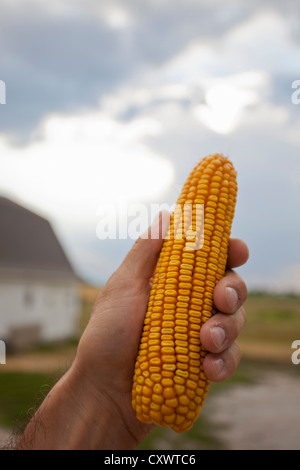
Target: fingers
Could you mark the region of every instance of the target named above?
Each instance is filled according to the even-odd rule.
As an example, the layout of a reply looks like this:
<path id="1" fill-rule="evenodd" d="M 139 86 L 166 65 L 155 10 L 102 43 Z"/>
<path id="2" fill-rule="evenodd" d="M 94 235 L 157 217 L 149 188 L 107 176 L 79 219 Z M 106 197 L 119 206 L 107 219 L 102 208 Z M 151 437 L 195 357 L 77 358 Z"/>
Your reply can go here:
<path id="1" fill-rule="evenodd" d="M 230 347 L 234 342 L 242 330 L 246 322 L 246 315 L 242 306 L 234 315 L 228 315 L 220 313 L 216 314 L 201 327 L 200 336 L 201 343 L 205 349 L 212 353 L 217 354 L 224 351 Z"/>
<path id="2" fill-rule="evenodd" d="M 217 309 L 221 312 L 231 314 L 235 312 L 239 309 L 246 299 L 248 294 L 246 285 L 242 278 L 234 271 L 228 270 L 225 275 L 218 283 L 215 288 L 214 293 L 214 302 Z"/>
<path id="3" fill-rule="evenodd" d="M 228 255 L 227 270 L 225 275 L 216 286 L 214 292 L 214 303 L 218 311 L 223 313 L 217 313 L 202 326 L 200 334 L 200 339 L 203 346 L 209 352 L 204 360 L 203 367 L 208 378 L 212 381 L 218 382 L 228 379 L 235 371 L 241 357 L 241 353 L 239 348 L 235 341 L 245 324 L 246 320 L 246 315 L 242 305 L 247 297 L 247 288 L 245 283 L 242 279 L 232 268 L 240 266 L 246 262 L 249 256 L 249 251 L 247 245 L 242 240 L 236 239 L 230 239 Z"/>
<path id="4" fill-rule="evenodd" d="M 202 326 L 200 333 L 200 340 L 203 347 L 209 352 L 204 361 L 203 365 L 205 373 L 210 380 L 218 382 L 229 378 L 234 372 L 239 362 L 241 355 L 240 349 L 235 342 L 246 322 L 246 315 L 244 309 L 240 306 L 235 312 L 229 315 L 225 313 L 217 313 Z M 241 299 L 237 303 L 242 302 Z"/>
<path id="5" fill-rule="evenodd" d="M 227 313 L 217 313 L 202 326 L 200 333 L 201 344 L 209 353 L 206 357 L 203 364 L 204 370 L 208 378 L 213 381 L 221 381 L 230 377 L 234 372 L 239 362 L 241 355 L 240 350 L 235 341 L 246 323 L 246 315 L 244 310 L 242 304 L 247 295 L 247 290 L 245 284 L 237 274 L 230 270 L 227 275 L 227 279 L 217 285 L 220 290 L 214 293 L 217 300 L 218 308 L 222 307 Z M 225 293 L 228 288 L 237 292 L 237 304 L 233 309 L 228 304 L 228 298 Z M 234 296 L 230 299 L 236 301 Z"/>
<path id="6" fill-rule="evenodd" d="M 249 257 L 249 250 L 247 245 L 243 240 L 231 238 L 229 241 L 227 267 L 228 269 L 240 266 L 244 264 L 245 264 Z"/>
<path id="7" fill-rule="evenodd" d="M 241 357 L 240 347 L 234 342 L 227 350 L 220 354 L 208 354 L 203 361 L 203 365 L 204 371 L 209 380 L 216 382 L 226 380 L 234 373 L 239 362 Z"/>

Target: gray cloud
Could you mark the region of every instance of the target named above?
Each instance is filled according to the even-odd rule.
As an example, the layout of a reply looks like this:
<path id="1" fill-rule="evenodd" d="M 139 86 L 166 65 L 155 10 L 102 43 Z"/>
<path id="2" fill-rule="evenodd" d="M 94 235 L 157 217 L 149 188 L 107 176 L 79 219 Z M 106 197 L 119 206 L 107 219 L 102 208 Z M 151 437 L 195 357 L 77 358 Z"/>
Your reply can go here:
<path id="1" fill-rule="evenodd" d="M 155 116 L 163 125 L 163 133 L 143 140 L 148 147 L 172 161 L 176 170 L 175 184 L 164 197 L 164 201 L 174 203 L 187 174 L 200 157 L 218 151 L 229 154 L 237 167 L 239 175 L 239 195 L 233 235 L 243 238 L 248 242 L 251 254 L 247 267 L 241 270 L 246 279 L 264 279 L 267 286 L 269 276 L 291 264 L 300 264 L 298 244 L 300 229 L 299 221 L 295 216 L 299 211 L 300 186 L 290 178 L 299 168 L 299 144 L 289 138 L 289 127 L 299 119 L 300 106 L 291 105 L 291 81 L 297 79 L 299 43 L 300 39 L 297 18 L 299 14 L 299 2 L 266 0 L 262 2 L 219 1 L 179 0 L 152 1 L 128 0 L 125 5 L 133 19 L 129 27 L 114 29 L 94 14 L 99 1 L 84 1 L 85 14 L 50 15 L 37 7 L 35 11 L 1 6 L 0 33 L 0 79 L 7 83 L 7 104 L 0 107 L 0 133 L 10 135 L 15 143 L 25 143 L 42 118 L 52 112 L 71 112 L 80 108 L 97 107 L 100 98 L 126 85 L 147 87 L 147 77 L 153 73 L 153 83 L 157 79 L 156 70 L 185 49 L 191 41 L 196 40 L 208 45 L 219 54 L 220 60 L 209 73 L 218 77 L 253 69 L 265 70 L 271 82 L 247 117 L 246 123 L 228 136 L 219 135 L 207 129 L 189 114 L 190 101 L 152 98 L 147 105 L 128 105 L 117 118 L 127 121 L 143 115 Z M 129 241 L 99 241 L 94 233 L 70 233 L 67 225 L 59 227 L 61 236 L 74 263 L 82 275 L 97 282 L 103 282 L 122 260 L 131 245 Z M 223 54 L 225 43 L 233 28 L 268 10 L 279 13 L 289 33 L 286 47 L 278 51 L 275 37 L 268 38 L 271 55 L 266 54 L 263 43 L 259 49 L 254 37 L 245 50 L 236 41 L 231 44 L 232 55 Z M 287 121 L 280 122 L 272 119 L 279 106 L 287 112 Z M 286 49 L 292 52 L 287 58 Z M 266 104 L 272 105 L 265 111 Z"/>
<path id="2" fill-rule="evenodd" d="M 93 1 L 85 2 L 84 14 L 47 15 L 47 10 L 39 7 L 29 8 L 23 2 L 18 9 L 5 5 L 1 8 L 0 54 L 1 58 L 1 79 L 7 83 L 7 107 L 0 114 L 0 132 L 9 134 L 17 140 L 26 140 L 39 121 L 47 114 L 53 112 L 68 112 L 80 108 L 97 106 L 99 98 L 142 71 L 159 66 L 185 48 L 190 41 L 197 39 L 213 43 L 217 48 L 221 46 L 223 35 L 241 21 L 256 13 L 256 7 L 251 4 L 240 6 L 237 2 L 232 0 L 225 5 L 221 2 L 202 2 L 177 0 L 163 3 L 129 0 L 125 7 L 131 12 L 134 19 L 133 23 L 129 28 L 114 29 L 92 14 L 97 5 Z"/>
<path id="3" fill-rule="evenodd" d="M 77 108 L 89 106 L 96 106 L 101 93 L 109 91 L 119 82 L 129 76 L 133 69 L 133 59 L 124 48 L 122 40 L 117 33 L 112 31 L 109 27 L 95 20 L 86 18 L 69 20 L 65 18 L 59 19 L 43 17 L 34 17 L 27 15 L 7 18 L 6 26 L 1 32 L 2 38 L 0 52 L 2 58 L 1 77 L 7 84 L 7 106 L 0 116 L 0 126 L 1 132 L 9 132 L 25 138 L 43 116 L 51 112 L 70 111 Z"/>

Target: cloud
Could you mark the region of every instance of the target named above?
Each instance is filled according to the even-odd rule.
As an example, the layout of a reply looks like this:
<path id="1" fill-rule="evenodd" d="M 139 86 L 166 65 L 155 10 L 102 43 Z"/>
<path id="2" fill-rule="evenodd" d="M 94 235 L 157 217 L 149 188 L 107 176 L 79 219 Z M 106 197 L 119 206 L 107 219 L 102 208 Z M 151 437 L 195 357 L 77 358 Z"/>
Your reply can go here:
<path id="1" fill-rule="evenodd" d="M 1 133 L 5 133 L 21 143 L 29 139 L 32 131 L 47 114 L 53 112 L 70 112 L 90 106 L 97 108 L 99 99 L 106 94 L 116 90 L 125 83 L 142 78 L 159 68 L 186 49 L 194 41 L 198 41 L 204 48 L 207 44 L 217 51 L 222 43 L 223 37 L 251 11 L 249 7 L 232 11 L 231 15 L 226 14 L 226 9 L 218 2 L 203 2 L 175 0 L 172 4 L 168 2 L 162 3 L 130 0 L 125 4 L 119 1 L 105 0 L 100 2 L 92 0 L 82 1 L 65 1 L 55 0 L 42 6 L 37 0 L 16 0 L 17 8 L 6 0 L 1 4 L 1 17 L 2 21 L 0 34 L 1 78 L 7 85 L 8 103 L 5 110 L 1 109 L 0 118 Z M 203 71 L 207 64 L 203 61 Z"/>
<path id="2" fill-rule="evenodd" d="M 7 0 L 3 0 L 1 7 L 2 24 L 0 31 L 1 75 L 7 86 L 7 104 L 0 107 L 1 154 L 0 186 L 5 190 L 51 215 L 78 265 L 87 273 L 104 278 L 121 259 L 129 245 L 120 241 L 102 243 L 96 238 L 94 216 L 97 203 L 104 195 L 113 199 L 118 191 L 152 202 L 174 203 L 191 168 L 206 154 L 220 151 L 230 156 L 238 171 L 239 191 L 233 235 L 244 238 L 249 244 L 251 256 L 249 263 L 240 271 L 252 287 L 258 281 L 263 285 L 273 285 L 285 276 L 284 286 L 294 286 L 298 271 L 293 270 L 300 262 L 298 244 L 300 228 L 296 215 L 300 204 L 299 141 L 300 107 L 291 103 L 291 82 L 299 77 L 299 37 L 295 2 L 274 3 L 270 0 L 259 2 L 176 0 L 152 0 L 104 1 L 54 0 L 42 6 L 38 0 L 15 0 L 14 6 Z M 16 149 L 8 137 L 23 145 Z"/>
<path id="3" fill-rule="evenodd" d="M 102 93 L 113 89 L 116 84 L 130 76 L 136 68 L 136 58 L 124 40 L 122 32 L 111 28 L 106 22 L 99 19 L 85 16 L 52 15 L 48 16 L 38 8 L 34 11 L 25 9 L 25 3 L 19 11 L 9 9 L 2 11 L 2 18 L 5 18 L 0 32 L 1 78 L 7 84 L 7 107 L 1 110 L 0 119 L 0 130 L 21 141 L 28 140 L 32 131 L 46 115 L 55 111 L 63 111 L 68 112 L 89 106 L 98 106 L 98 100 Z"/>
<path id="4" fill-rule="evenodd" d="M 46 118 L 41 127 L 39 140 L 29 144 L 21 149 L 10 147 L 4 140 L 0 141 L 0 162 L 2 169 L 0 177 L 0 184 L 3 190 L 33 206 L 42 210 L 49 216 L 62 221 L 67 220 L 75 225 L 92 224 L 95 228 L 97 209 L 104 203 L 117 204 L 120 199 L 131 201 L 157 197 L 171 183 L 173 176 L 173 165 L 159 153 L 153 151 L 143 144 L 143 137 L 160 133 L 160 126 L 154 119 L 139 118 L 128 123 L 115 121 L 99 111 L 95 113 L 91 111 L 68 116 L 54 115 Z"/>
<path id="5" fill-rule="evenodd" d="M 212 81 L 205 93 L 205 104 L 199 104 L 194 107 L 194 114 L 197 119 L 209 128 L 222 134 L 227 134 L 232 132 L 238 125 L 241 120 L 242 114 L 245 108 L 258 102 L 259 96 L 257 91 L 257 87 L 262 85 L 266 81 L 264 72 L 251 71 L 232 76 L 210 80 Z"/>

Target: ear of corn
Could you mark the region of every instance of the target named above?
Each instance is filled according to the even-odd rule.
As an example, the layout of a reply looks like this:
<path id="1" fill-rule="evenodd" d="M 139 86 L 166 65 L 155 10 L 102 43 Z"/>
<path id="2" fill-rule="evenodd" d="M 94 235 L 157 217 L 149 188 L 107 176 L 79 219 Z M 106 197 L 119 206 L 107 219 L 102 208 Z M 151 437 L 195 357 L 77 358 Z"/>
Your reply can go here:
<path id="1" fill-rule="evenodd" d="M 191 428 L 203 405 L 209 386 L 209 382 L 203 371 L 203 363 L 206 353 L 200 343 L 200 328 L 214 312 L 213 296 L 215 285 L 225 274 L 229 238 L 234 214 L 237 190 L 236 173 L 231 162 L 222 155 L 216 154 L 204 157 L 193 170 L 184 185 L 175 210 L 171 217 L 169 229 L 162 247 L 151 290 L 133 378 L 132 403 L 138 419 L 142 422 L 151 422 L 155 424 L 173 428 L 177 432 L 183 432 Z M 204 216 L 201 222 L 196 218 L 196 208 L 204 208 Z M 187 235 L 196 233 L 193 239 Z M 190 210 L 185 211 L 186 205 Z"/>

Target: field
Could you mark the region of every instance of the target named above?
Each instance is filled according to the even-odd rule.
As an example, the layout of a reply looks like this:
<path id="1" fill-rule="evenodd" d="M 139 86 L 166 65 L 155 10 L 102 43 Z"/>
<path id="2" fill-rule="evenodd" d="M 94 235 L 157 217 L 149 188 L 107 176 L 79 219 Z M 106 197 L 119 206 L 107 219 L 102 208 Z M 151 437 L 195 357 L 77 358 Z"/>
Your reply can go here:
<path id="1" fill-rule="evenodd" d="M 167 429 L 157 428 L 138 448 L 143 449 L 212 449 L 235 448 L 260 448 L 265 445 L 269 448 L 300 448 L 297 436 L 297 429 L 300 425 L 300 415 L 292 411 L 298 407 L 300 397 L 299 376 L 300 367 L 291 363 L 291 345 L 293 341 L 300 338 L 300 298 L 293 295 L 278 295 L 262 293 L 251 293 L 245 305 L 247 316 L 247 323 L 238 341 L 243 353 L 243 358 L 234 376 L 225 383 L 212 384 L 204 408 L 192 430 L 180 436 Z M 10 355 L 5 366 L 0 366 L 0 426 L 10 429 L 28 420 L 29 416 L 54 382 L 70 364 L 75 354 L 77 342 L 76 338 L 63 344 L 43 346 L 26 352 Z M 81 330 L 84 328 L 98 291 L 97 289 L 86 287 L 82 290 L 83 304 L 81 320 Z M 266 432 L 262 431 L 267 426 Z"/>
<path id="2" fill-rule="evenodd" d="M 247 323 L 239 338 L 239 343 L 243 351 L 244 356 L 261 359 L 274 360 L 279 363 L 287 364 L 291 364 L 291 345 L 293 341 L 300 338 L 300 297 L 292 294 L 280 295 L 261 293 L 250 293 L 245 305 L 247 316 Z"/>

